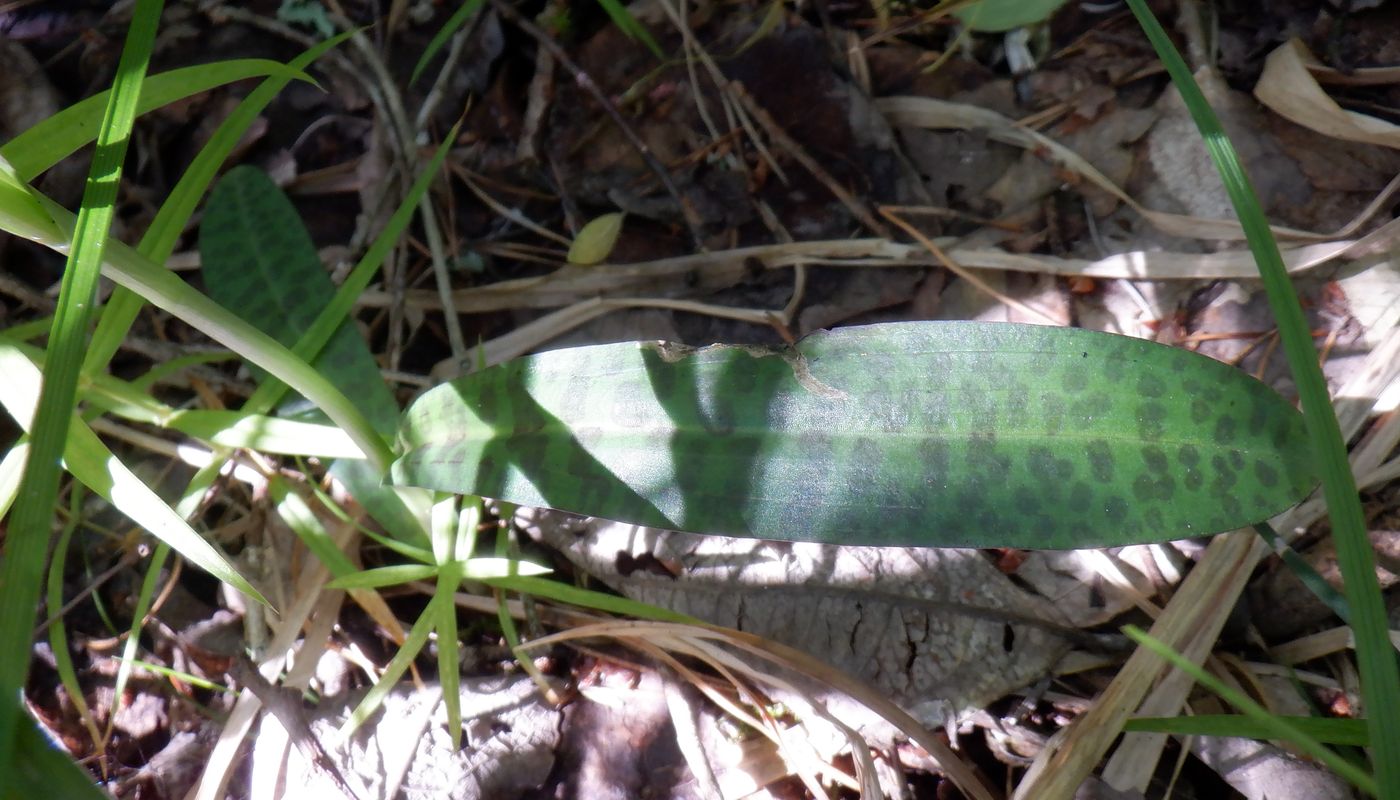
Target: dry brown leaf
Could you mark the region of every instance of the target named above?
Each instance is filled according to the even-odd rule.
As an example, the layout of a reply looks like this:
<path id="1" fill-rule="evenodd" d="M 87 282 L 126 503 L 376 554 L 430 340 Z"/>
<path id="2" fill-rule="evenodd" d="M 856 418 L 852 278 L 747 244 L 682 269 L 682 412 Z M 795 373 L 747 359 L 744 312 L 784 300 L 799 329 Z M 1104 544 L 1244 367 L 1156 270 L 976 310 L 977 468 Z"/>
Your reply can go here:
<path id="1" fill-rule="evenodd" d="M 1378 118 L 1343 109 L 1324 92 L 1310 70 L 1317 65 L 1316 60 L 1299 39 L 1295 38 L 1280 46 L 1269 55 L 1254 91 L 1255 97 L 1267 107 L 1286 119 L 1323 134 L 1340 139 L 1400 148 L 1400 126 Z"/>

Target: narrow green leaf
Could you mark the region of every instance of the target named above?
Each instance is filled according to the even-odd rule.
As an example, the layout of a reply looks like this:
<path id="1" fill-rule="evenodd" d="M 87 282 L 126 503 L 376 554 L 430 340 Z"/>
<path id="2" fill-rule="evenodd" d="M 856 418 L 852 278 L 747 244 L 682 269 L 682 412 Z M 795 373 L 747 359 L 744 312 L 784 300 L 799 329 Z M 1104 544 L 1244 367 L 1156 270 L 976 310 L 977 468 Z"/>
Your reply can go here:
<path id="1" fill-rule="evenodd" d="M 274 499 L 279 516 L 332 574 L 337 577 L 354 574 L 356 567 L 335 543 L 321 520 L 297 493 L 291 490 L 286 481 L 275 477 L 269 484 L 269 493 Z"/>
<path id="2" fill-rule="evenodd" d="M 235 690 L 227 686 L 190 673 L 142 660 L 141 659 L 121 659 L 131 666 L 140 668 L 154 673 L 171 677 L 188 684 L 202 688 L 227 694 L 237 694 Z"/>
<path id="3" fill-rule="evenodd" d="M 35 193 L 4 158 L 0 155 L 0 228 L 14 235 L 47 245 L 51 245 L 65 238 L 62 231 Z M 48 331 L 48 324 L 43 329 Z"/>
<path id="4" fill-rule="evenodd" d="M 372 589 L 429 579 L 438 574 L 438 566 L 429 564 L 404 564 L 377 568 L 355 572 L 331 581 L 326 586 L 335 589 Z"/>
<path id="5" fill-rule="evenodd" d="M 335 422 L 352 437 L 376 468 L 389 462 L 391 453 L 381 437 L 352 403 L 304 361 L 257 329 L 191 287 L 175 274 L 153 263 L 139 252 L 117 241 L 110 241 L 104 254 L 103 274 L 140 295 L 150 303 L 194 327 L 294 388 L 322 409 Z M 72 214 L 42 195 L 35 195 L 61 232 L 59 238 L 40 242 L 56 250 L 64 251 L 75 222 Z M 4 218 L 0 215 L 0 229 L 4 229 Z"/>
<path id="6" fill-rule="evenodd" d="M 628 617 L 689 624 L 704 624 L 697 618 L 619 596 L 573 586 L 556 580 L 533 577 L 503 577 L 484 580 L 486 584 L 493 587 L 589 609 Z"/>
<path id="7" fill-rule="evenodd" d="M 84 99 L 37 124 L 0 146 L 0 154 L 13 165 L 24 182 L 30 181 L 61 160 L 96 139 L 99 123 L 109 98 L 109 92 L 103 92 Z M 274 75 L 316 83 L 304 73 L 278 62 L 260 59 L 242 59 L 225 61 L 177 69 L 149 76 L 143 84 L 135 113 L 140 115 L 173 102 L 238 80 Z"/>
<path id="8" fill-rule="evenodd" d="M 177 412 L 165 421 L 166 427 L 222 446 L 254 449 L 266 452 L 324 458 L 364 459 L 365 454 L 341 429 L 335 426 L 249 414 L 239 411 L 192 409 Z"/>
<path id="9" fill-rule="evenodd" d="M 660 46 L 645 27 L 633 16 L 627 7 L 617 0 L 598 0 L 599 4 L 618 28 L 628 37 L 642 42 L 658 60 L 665 60 L 665 55 Z"/>
<path id="10" fill-rule="evenodd" d="M 22 492 L 10 519 L 0 576 L 0 664 L 0 775 L 11 774 L 20 728 L 20 698 L 28 676 L 34 613 L 38 600 L 60 477 L 59 462 L 69 440 L 82 352 L 87 340 L 100 269 L 114 212 L 123 163 L 161 9 L 161 0 L 137 0 L 96 139 L 97 143 L 61 285 L 49 343 L 53 357 L 44 379 L 31 434 L 32 451 L 24 469 Z"/>
<path id="11" fill-rule="evenodd" d="M 369 691 L 339 729 L 341 737 L 348 737 L 375 713 L 426 643 L 441 611 L 441 607 L 444 602 L 451 604 L 451 597 L 435 594 L 415 622 L 394 656 L 381 674 L 378 681 Z"/>
<path id="12" fill-rule="evenodd" d="M 1386 608 L 1376 577 L 1375 560 L 1353 473 L 1307 321 L 1256 194 L 1222 126 L 1175 47 L 1143 0 L 1129 0 L 1129 5 L 1171 77 L 1204 140 L 1245 233 L 1279 329 L 1282 347 L 1298 388 L 1303 415 L 1319 472 L 1337 549 L 1355 641 L 1362 693 L 1374 751 L 1372 755 L 1381 795 L 1388 800 L 1400 799 L 1400 671 L 1390 639 Z"/>
<path id="13" fill-rule="evenodd" d="M 1330 608 L 1344 623 L 1349 624 L 1351 615 L 1344 595 L 1334 587 L 1296 551 L 1284 541 L 1266 521 L 1254 525 L 1255 531 L 1265 540 L 1295 576 L 1320 600 Z"/>
<path id="14" fill-rule="evenodd" d="M 410 84 L 416 83 L 428 63 L 457 31 L 463 25 L 480 10 L 486 0 L 466 0 L 458 9 L 434 35 L 413 68 L 410 79 Z"/>
<path id="15" fill-rule="evenodd" d="M 509 558 L 491 557 L 478 557 L 462 562 L 464 578 L 470 580 L 485 580 L 515 576 L 536 576 L 551 573 L 549 568 L 532 563 Z"/>
<path id="16" fill-rule="evenodd" d="M 1135 626 L 1129 625 L 1123 628 L 1125 634 L 1191 676 L 1199 683 L 1218 695 L 1270 733 L 1268 738 L 1287 740 L 1309 755 L 1321 762 L 1340 776 L 1371 795 L 1378 793 L 1376 781 L 1360 769 L 1284 718 L 1273 715 L 1253 700 L 1204 671 L 1201 667 Z"/>
<path id="17" fill-rule="evenodd" d="M 629 343 L 562 350 L 519 359 L 440 386 L 420 397 L 405 415 L 393 482 L 490 497 L 663 528 L 775 539 L 875 545 L 1070 548 L 1166 540 L 1230 530 L 1276 514 L 1304 497 L 1315 484 L 1300 416 L 1283 398 L 1246 374 L 1212 359 L 1141 340 L 1074 329 L 971 323 L 898 323 L 815 333 L 792 350 L 726 346 L 696 349 L 662 343 Z"/>
<path id="18" fill-rule="evenodd" d="M 74 415 L 66 434 L 61 463 L 76 479 L 159 539 L 168 543 L 189 561 L 265 605 L 267 600 L 227 562 L 221 553 L 195 531 L 106 447 L 92 430 Z M 37 423 L 36 408 L 41 406 L 42 398 L 36 390 L 40 381 L 38 369 L 14 347 L 0 342 L 0 373 L 7 378 L 0 386 L 0 403 L 25 432 Z"/>
<path id="19" fill-rule="evenodd" d="M 456 607 L 452 597 L 463 579 L 462 562 L 453 561 L 440 565 L 434 593 L 434 598 L 441 598 L 436 604 L 437 613 L 434 625 L 437 634 L 438 648 L 438 669 L 449 731 L 453 749 L 460 749 L 462 727 L 460 681 L 460 654 Z"/>
<path id="20" fill-rule="evenodd" d="M 1248 716 L 1232 714 L 1155 718 L 1134 718 L 1127 721 L 1124 730 L 1129 731 L 1157 732 L 1179 735 L 1233 737 L 1263 740 L 1278 736 L 1278 730 Z M 1323 743 L 1336 745 L 1365 747 L 1369 745 L 1366 720 L 1362 719 L 1348 719 L 1290 716 L 1275 716 L 1274 718 Z"/>
<path id="21" fill-rule="evenodd" d="M 221 123 L 182 175 L 141 239 L 138 249 L 157 263 L 164 263 L 174 250 L 185 227 L 221 166 L 265 107 L 295 77 L 307 78 L 302 71 L 323 54 L 351 36 L 354 31 L 348 31 L 308 49 L 288 63 L 283 73 L 271 75 L 247 96 Z M 93 374 L 101 371 L 116 352 L 144 303 L 141 298 L 123 287 L 118 287 L 106 306 L 84 364 L 84 373 Z M 161 364 L 158 368 L 170 368 L 169 364 Z"/>
<path id="22" fill-rule="evenodd" d="M 102 737 L 84 695 L 72 658 L 64 618 L 56 611 L 64 607 L 63 595 L 65 566 L 71 539 L 81 519 L 79 513 L 74 513 L 62 530 L 50 561 L 46 582 L 46 605 L 53 617 L 48 630 L 48 637 L 55 669 L 75 711 L 86 729 L 94 746 L 99 748 Z M 72 494 L 69 511 L 81 512 L 81 501 L 86 495 L 79 491 Z"/>
<path id="23" fill-rule="evenodd" d="M 122 652 L 118 658 L 119 666 L 113 685 L 113 692 L 108 708 L 108 721 L 113 720 L 125 695 L 126 686 L 131 677 L 141 640 L 141 633 L 147 615 L 154 601 L 159 578 L 171 553 L 170 544 L 159 540 L 148 562 L 136 599 Z M 187 515 L 181 514 L 182 520 Z"/>

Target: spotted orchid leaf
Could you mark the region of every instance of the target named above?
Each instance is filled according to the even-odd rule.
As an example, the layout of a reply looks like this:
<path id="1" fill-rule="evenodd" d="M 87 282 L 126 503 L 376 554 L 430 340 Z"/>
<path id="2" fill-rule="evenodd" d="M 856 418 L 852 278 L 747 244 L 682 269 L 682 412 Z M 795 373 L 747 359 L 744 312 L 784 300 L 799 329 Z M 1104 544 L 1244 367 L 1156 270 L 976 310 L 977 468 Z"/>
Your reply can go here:
<path id="1" fill-rule="evenodd" d="M 812 334 L 790 349 L 719 345 L 698 349 L 656 341 L 563 349 L 517 359 L 436 387 L 419 398 L 404 416 L 392 481 L 676 530 L 772 539 L 897 546 L 994 546 L 1055 549 L 1151 542 L 1216 533 L 1263 520 L 1301 500 L 1316 485 L 1301 415 L 1277 393 L 1237 369 L 1200 355 L 1133 338 L 1073 329 L 985 323 L 913 322 L 848 328 Z"/>

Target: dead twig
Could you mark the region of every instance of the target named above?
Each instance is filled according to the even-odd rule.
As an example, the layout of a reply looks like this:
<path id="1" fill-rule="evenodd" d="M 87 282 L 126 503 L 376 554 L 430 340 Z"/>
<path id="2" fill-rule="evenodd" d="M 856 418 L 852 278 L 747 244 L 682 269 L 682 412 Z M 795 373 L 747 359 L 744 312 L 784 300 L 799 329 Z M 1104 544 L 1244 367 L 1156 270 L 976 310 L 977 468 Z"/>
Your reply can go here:
<path id="1" fill-rule="evenodd" d="M 1009 306 L 1058 326 L 1066 326 L 1068 322 L 1001 293 L 955 262 L 928 237 L 891 211 L 889 207 L 881 207 L 880 213 L 923 245 L 944 267 L 986 294 Z"/>

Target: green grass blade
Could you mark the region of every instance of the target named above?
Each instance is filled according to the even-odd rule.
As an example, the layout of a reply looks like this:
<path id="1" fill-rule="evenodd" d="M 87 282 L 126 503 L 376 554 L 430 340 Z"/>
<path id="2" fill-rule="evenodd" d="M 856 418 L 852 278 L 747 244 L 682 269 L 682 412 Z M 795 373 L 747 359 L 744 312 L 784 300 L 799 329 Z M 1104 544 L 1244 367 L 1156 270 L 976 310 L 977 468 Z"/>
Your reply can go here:
<path id="1" fill-rule="evenodd" d="M 86 424 L 75 416 L 66 433 L 61 463 L 80 482 L 158 538 L 169 543 L 189 561 L 260 602 L 267 602 L 223 557 L 212 545 L 192 529 L 187 523 L 115 456 Z M 43 396 L 36 390 L 41 380 L 38 369 L 13 347 L 0 343 L 0 373 L 7 377 L 0 387 L 0 402 L 20 426 L 34 436 L 37 428 L 36 410 Z M 52 373 L 53 356 L 49 356 L 47 375 Z"/>
<path id="2" fill-rule="evenodd" d="M 389 219 L 375 241 L 337 289 L 335 295 L 301 336 L 292 351 L 306 360 L 314 358 L 324 347 L 342 323 L 349 317 L 361 295 L 373 279 L 383 261 L 395 246 L 411 221 L 420 201 L 438 175 L 460 128 L 454 125 L 406 194 L 404 201 Z M 287 387 L 276 381 L 264 381 L 245 404 L 254 408 L 269 408 L 275 406 Z"/>
<path id="3" fill-rule="evenodd" d="M 432 389 L 408 410 L 400 434 L 401 457 L 391 472 L 394 482 L 576 512 L 666 529 L 773 539 L 876 545 L 1070 548 L 1158 541 L 1229 530 L 1278 513 L 1304 497 L 1315 485 L 1300 416 L 1281 396 L 1242 372 L 1203 356 L 1128 337 L 1072 329 L 1016 325 L 915 322 L 846 328 L 813 334 L 791 349 L 718 346 L 698 350 L 661 343 L 629 343 L 558 350 L 509 362 Z"/>
<path id="4" fill-rule="evenodd" d="M 0 156 L 0 228 L 16 236 L 32 240 L 56 249 L 61 244 L 66 252 L 69 238 L 55 221 L 50 209 L 39 194 L 33 191 L 16 173 L 10 164 Z M 47 334 L 53 325 L 51 320 L 43 328 L 43 333 Z M 16 332 L 11 334 L 14 338 L 31 338 Z M 34 323 L 29 323 L 30 330 L 34 327 Z"/>
<path id="5" fill-rule="evenodd" d="M 464 580 L 483 581 L 514 576 L 536 576 L 549 574 L 552 570 L 547 567 L 514 558 L 496 557 L 479 557 L 460 561 Z"/>
<path id="6" fill-rule="evenodd" d="M 261 112 L 293 77 L 305 77 L 302 71 L 323 54 L 350 36 L 352 32 L 346 32 L 309 49 L 287 64 L 285 73 L 271 75 L 249 94 L 219 126 L 181 177 L 143 236 L 138 249 L 157 263 L 164 263 L 173 251 L 185 226 L 223 163 Z M 102 369 L 116 352 L 143 304 L 142 298 L 119 286 L 106 305 L 85 364 L 85 370 L 89 375 Z M 208 71 L 214 69 L 217 64 L 194 68 Z"/>
<path id="7" fill-rule="evenodd" d="M 329 589 L 374 589 L 428 579 L 438 575 L 439 567 L 433 564 L 401 564 L 359 571 L 335 579 L 326 584 Z"/>
<path id="8" fill-rule="evenodd" d="M 410 78 L 410 85 L 416 82 L 429 62 L 458 30 L 479 11 L 484 4 L 485 0 L 466 0 L 458 9 L 434 35 L 415 65 Z"/>
<path id="9" fill-rule="evenodd" d="M 279 515 L 308 548 L 328 569 L 337 578 L 353 574 L 356 570 L 352 561 L 337 546 L 321 521 L 308 504 L 281 479 L 269 481 L 269 494 L 273 497 Z"/>
<path id="10" fill-rule="evenodd" d="M 171 546 L 163 541 L 158 541 L 144 575 L 138 592 L 131 622 L 122 649 L 108 716 L 109 731 L 114 723 L 119 706 L 125 696 L 125 690 L 132 674 L 137 653 L 140 647 L 141 632 L 154 600 L 159 579 L 171 552 Z"/>
<path id="11" fill-rule="evenodd" d="M 1284 718 L 1276 716 L 1242 693 L 1230 687 L 1173 650 L 1135 626 L 1130 625 L 1123 628 L 1125 634 L 1193 677 L 1196 681 L 1221 697 L 1269 733 L 1268 738 L 1287 740 L 1304 752 L 1324 764 L 1350 783 L 1372 795 L 1378 795 L 1377 783 L 1372 777 Z"/>
<path id="12" fill-rule="evenodd" d="M 1330 516 L 1354 632 L 1364 707 L 1373 745 L 1372 759 L 1383 798 L 1400 798 L 1400 671 L 1389 640 L 1385 606 L 1376 579 L 1374 558 L 1347 453 L 1305 318 L 1255 193 L 1221 125 L 1183 61 L 1143 0 L 1129 0 L 1130 6 L 1167 69 L 1203 137 L 1241 223 L 1254 256 L 1278 327 L 1286 356 L 1299 391 L 1301 405 Z"/>
<path id="13" fill-rule="evenodd" d="M 461 584 L 463 573 L 461 562 L 451 561 L 439 566 L 434 597 L 442 599 L 436 604 L 437 612 L 435 626 L 437 636 L 439 681 L 442 688 L 448 728 L 454 750 L 461 747 L 460 643 L 458 636 L 457 611 L 453 598 L 456 588 Z"/>
<path id="14" fill-rule="evenodd" d="M 22 438 L 11 446 L 0 461 L 0 518 L 4 517 L 9 511 L 19 492 L 24 465 L 29 453 L 29 444 L 27 438 Z"/>
<path id="15" fill-rule="evenodd" d="M 224 410 L 192 409 L 176 412 L 164 421 L 167 427 L 224 447 L 256 449 L 265 452 L 323 458 L 363 459 L 365 454 L 340 428 L 334 426 Z"/>
<path id="16" fill-rule="evenodd" d="M 199 330 L 290 385 L 322 409 L 337 424 L 349 434 L 377 467 L 387 465 L 392 455 L 381 437 L 348 399 L 314 369 L 274 340 L 192 288 L 177 276 L 152 262 L 134 249 L 113 240 L 106 249 L 103 274 L 140 295 L 149 302 Z M 46 230 L 32 217 L 6 216 L 0 204 L 0 227 L 15 232 L 7 223 L 25 226 L 23 235 L 61 252 L 66 250 L 74 222 L 71 214 L 41 195 L 33 193 L 46 215 L 53 230 Z M 0 188 L 5 181 L 0 173 Z"/>
<path id="17" fill-rule="evenodd" d="M 1137 718 L 1127 720 L 1125 731 L 1158 732 L 1177 735 L 1233 737 L 1262 740 L 1277 736 L 1276 730 L 1248 716 L 1224 714 L 1183 717 Z M 1336 745 L 1365 747 L 1370 744 L 1366 721 L 1362 719 L 1349 719 L 1293 716 L 1273 716 L 1321 743 Z"/>
<path id="18" fill-rule="evenodd" d="M 1299 580 L 1320 600 L 1325 604 L 1345 623 L 1350 624 L 1350 611 L 1344 595 L 1336 589 L 1299 554 L 1288 545 L 1267 522 L 1254 525 L 1255 531 L 1264 539 Z"/>
<path id="19" fill-rule="evenodd" d="M 137 667 L 187 683 L 194 686 L 227 694 L 236 694 L 235 690 L 222 684 L 182 671 L 138 659 L 130 659 L 126 662 L 133 667 Z"/>
<path id="20" fill-rule="evenodd" d="M 430 550 L 399 541 L 384 535 L 354 519 L 323 489 L 318 485 L 309 483 L 308 487 L 325 511 L 346 524 L 354 526 L 360 533 L 382 546 L 399 554 L 410 560 L 426 563 L 431 563 L 433 559 Z M 425 519 L 427 515 L 425 510 L 422 515 Z M 423 495 L 430 494 L 423 491 Z"/>
<path id="21" fill-rule="evenodd" d="M 110 96 L 109 92 L 103 92 L 83 100 L 44 120 L 0 146 L 0 155 L 12 164 L 23 182 L 29 182 L 58 162 L 96 139 L 99 125 Z M 177 69 L 149 76 L 141 88 L 136 110 L 138 116 L 173 102 L 233 82 L 250 78 L 277 76 L 285 80 L 298 79 L 315 83 L 308 75 L 292 67 L 275 61 L 259 59 L 242 59 Z"/>
<path id="22" fill-rule="evenodd" d="M 94 747 L 101 753 L 103 746 L 103 737 L 96 724 L 81 687 L 69 648 L 65 621 L 57 612 L 64 607 L 63 595 L 64 575 L 67 554 L 71 539 L 80 518 L 79 513 L 73 513 L 61 533 L 49 566 L 46 582 L 46 606 L 50 614 L 55 615 L 48 629 L 49 644 L 57 673 L 70 701 L 90 736 Z M 81 510 L 82 492 L 74 492 L 70 510 L 77 512 Z"/>
<path id="23" fill-rule="evenodd" d="M 372 716 L 424 646 L 437 621 L 444 598 L 435 594 L 405 638 L 394 657 L 385 668 L 378 681 L 365 696 L 338 731 L 342 737 L 348 737 Z M 447 596 L 444 602 L 451 603 L 451 597 Z"/>
<path id="24" fill-rule="evenodd" d="M 560 603 L 633 618 L 689 624 L 704 624 L 701 620 L 687 615 L 614 595 L 573 586 L 555 580 L 522 576 L 487 579 L 483 582 L 492 587 L 551 600 Z"/>
<path id="25" fill-rule="evenodd" d="M 23 491 L 10 518 L 0 579 L 0 652 L 0 775 L 11 774 L 17 743 L 21 712 L 19 700 L 28 675 L 34 612 L 39 595 L 60 476 L 60 462 L 68 437 L 82 356 L 87 340 L 100 270 L 114 212 L 121 171 L 162 5 L 161 0 L 137 0 L 98 135 L 96 149 L 63 279 L 49 343 L 52 359 L 41 390 L 41 401 L 31 436 L 31 453 L 23 475 Z"/>
<path id="26" fill-rule="evenodd" d="M 626 7 L 616 0 L 598 0 L 600 5 L 619 29 L 627 36 L 643 43 L 658 60 L 665 60 L 665 55 L 660 46 L 645 27 L 636 19 Z"/>

